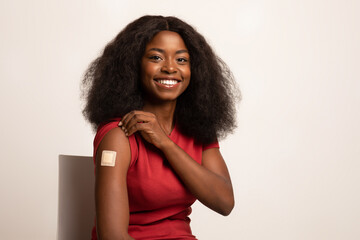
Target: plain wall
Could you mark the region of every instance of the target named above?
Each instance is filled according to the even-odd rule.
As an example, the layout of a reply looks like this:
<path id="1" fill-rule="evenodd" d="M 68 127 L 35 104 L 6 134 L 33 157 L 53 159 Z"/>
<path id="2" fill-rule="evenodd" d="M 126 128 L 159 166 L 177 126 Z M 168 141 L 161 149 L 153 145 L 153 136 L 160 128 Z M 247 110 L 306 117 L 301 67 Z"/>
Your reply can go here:
<path id="1" fill-rule="evenodd" d="M 192 217 L 193 232 L 199 239 L 292 240 L 344 239 L 351 240 L 360 239 L 360 160 L 360 71 L 360 2 L 355 0 L 313 0 L 297 1 L 293 0 L 253 1 L 246 0 L 200 1 L 175 1 L 159 0 L 147 1 L 61 0 L 6 1 L 0 0 L 0 96 L 1 116 L 0 121 L 1 164 L 0 173 L 1 207 L 0 231 L 2 239 L 15 240 L 29 239 L 40 240 L 56 239 L 58 212 L 58 154 L 92 156 L 93 132 L 82 116 L 79 85 L 85 70 L 90 62 L 100 54 L 105 45 L 129 22 L 145 14 L 175 15 L 195 26 L 207 39 L 217 53 L 231 68 L 242 90 L 243 100 L 239 106 L 237 131 L 221 143 L 221 149 L 231 173 L 237 205 L 229 217 L 220 216 L 197 203 L 194 207 Z"/>

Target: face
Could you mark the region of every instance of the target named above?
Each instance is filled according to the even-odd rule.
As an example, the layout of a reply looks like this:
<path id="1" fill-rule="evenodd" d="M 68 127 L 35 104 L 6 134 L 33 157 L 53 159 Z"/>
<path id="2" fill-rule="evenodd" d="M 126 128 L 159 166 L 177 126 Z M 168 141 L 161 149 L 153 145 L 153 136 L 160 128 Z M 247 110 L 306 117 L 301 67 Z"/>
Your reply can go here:
<path id="1" fill-rule="evenodd" d="M 171 31 L 161 31 L 153 37 L 153 39 L 147 44 L 144 55 L 141 60 L 141 83 L 146 95 L 145 101 L 154 101 L 158 102 L 171 101 L 176 101 L 177 97 L 183 93 L 189 85 L 191 73 L 190 68 L 190 56 L 183 40 L 179 34 Z"/>

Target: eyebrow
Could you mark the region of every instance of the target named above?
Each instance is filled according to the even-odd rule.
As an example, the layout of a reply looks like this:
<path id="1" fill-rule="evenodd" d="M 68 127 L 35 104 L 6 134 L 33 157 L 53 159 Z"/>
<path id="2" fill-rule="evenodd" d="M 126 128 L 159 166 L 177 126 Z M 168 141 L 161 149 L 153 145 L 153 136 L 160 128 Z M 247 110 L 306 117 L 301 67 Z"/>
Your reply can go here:
<path id="1" fill-rule="evenodd" d="M 152 48 L 147 51 L 157 51 L 161 53 L 165 53 L 166 52 L 162 49 L 158 48 Z M 183 53 L 188 53 L 188 50 L 182 49 L 184 50 L 179 50 L 174 53 L 178 54 Z"/>

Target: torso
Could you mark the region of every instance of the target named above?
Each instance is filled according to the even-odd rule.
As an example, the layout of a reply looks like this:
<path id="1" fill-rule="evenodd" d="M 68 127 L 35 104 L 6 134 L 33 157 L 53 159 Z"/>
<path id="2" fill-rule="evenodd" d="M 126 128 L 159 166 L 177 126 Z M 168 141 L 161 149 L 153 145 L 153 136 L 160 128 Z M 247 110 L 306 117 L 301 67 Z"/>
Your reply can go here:
<path id="1" fill-rule="evenodd" d="M 195 239 L 189 226 L 190 220 L 188 216 L 191 212 L 191 206 L 196 199 L 186 188 L 171 167 L 160 150 L 147 142 L 139 134 L 135 134 L 129 137 L 131 153 L 131 162 L 128 171 L 127 180 L 130 216 L 128 232 L 134 239 Z M 196 162 L 201 163 L 204 146 L 195 142 L 193 138 L 187 137 L 180 133 L 176 126 L 168 137 L 192 157 Z M 94 141 L 94 154 L 103 136 L 110 130 L 117 126 L 118 121 L 114 121 L 100 127 Z M 205 146 L 207 148 L 218 147 L 218 142 Z"/>

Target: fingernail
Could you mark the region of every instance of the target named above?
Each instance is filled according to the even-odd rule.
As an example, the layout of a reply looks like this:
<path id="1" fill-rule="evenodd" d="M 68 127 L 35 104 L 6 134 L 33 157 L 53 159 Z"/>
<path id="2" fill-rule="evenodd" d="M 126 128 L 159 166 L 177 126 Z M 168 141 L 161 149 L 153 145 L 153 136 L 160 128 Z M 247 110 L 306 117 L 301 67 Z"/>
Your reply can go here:
<path id="1" fill-rule="evenodd" d="M 122 122 L 120 121 L 118 124 L 118 126 L 122 126 Z"/>

